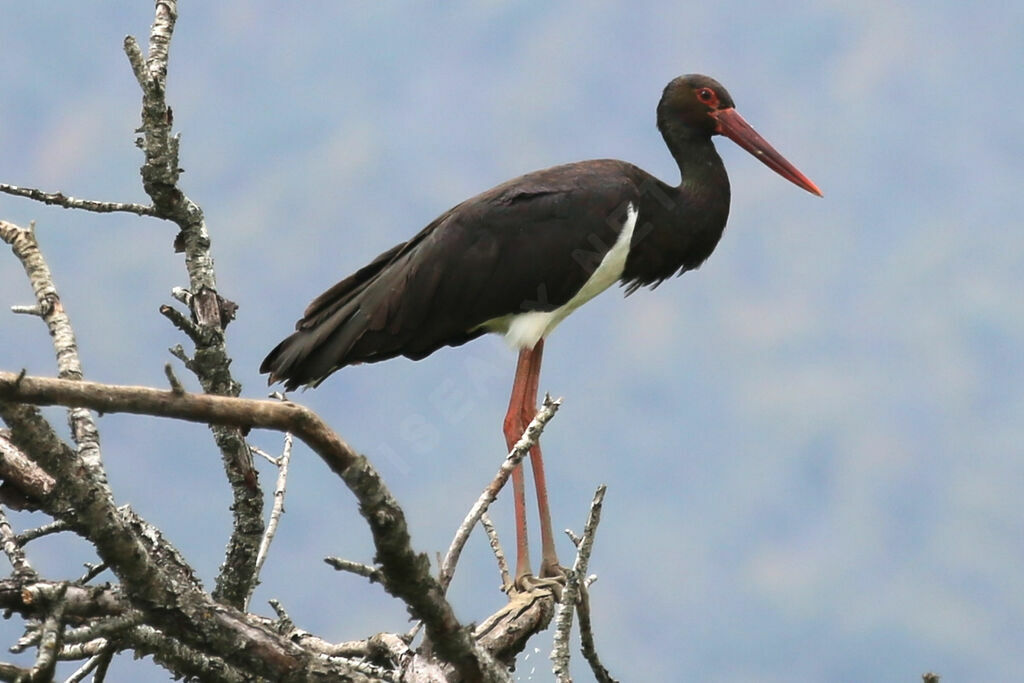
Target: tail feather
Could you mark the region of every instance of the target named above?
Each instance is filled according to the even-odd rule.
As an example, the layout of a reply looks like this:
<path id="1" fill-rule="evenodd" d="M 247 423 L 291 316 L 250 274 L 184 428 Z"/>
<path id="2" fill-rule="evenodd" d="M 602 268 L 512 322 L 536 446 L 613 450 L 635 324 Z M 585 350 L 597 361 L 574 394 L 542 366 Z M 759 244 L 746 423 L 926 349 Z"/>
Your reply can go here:
<path id="1" fill-rule="evenodd" d="M 382 330 L 391 316 L 391 308 L 405 281 L 400 253 L 407 243 L 403 243 L 381 254 L 371 263 L 318 296 L 307 308 L 302 319 L 297 322 L 295 331 L 272 350 L 261 364 L 260 373 L 269 373 L 269 383 L 284 382 L 288 391 L 304 385 L 315 387 L 333 372 L 347 365 L 392 357 L 400 352 L 389 353 L 386 349 L 355 348 L 366 334 Z"/>
<path id="2" fill-rule="evenodd" d="M 324 319 L 316 326 L 299 329 L 276 346 L 263 361 L 260 368 L 260 373 L 269 373 L 268 383 L 283 382 L 288 391 L 303 385 L 316 386 L 332 372 L 346 364 L 344 359 L 359 334 L 357 326 L 346 325 L 346 320 L 339 310 L 334 316 Z"/>

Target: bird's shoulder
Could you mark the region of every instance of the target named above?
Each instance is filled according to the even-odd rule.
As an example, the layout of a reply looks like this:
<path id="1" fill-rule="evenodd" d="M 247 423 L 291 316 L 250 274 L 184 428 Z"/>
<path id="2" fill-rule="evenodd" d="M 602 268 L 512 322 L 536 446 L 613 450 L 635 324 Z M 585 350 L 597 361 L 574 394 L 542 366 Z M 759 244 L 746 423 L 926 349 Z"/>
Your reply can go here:
<path id="1" fill-rule="evenodd" d="M 615 203 L 633 198 L 637 194 L 638 180 L 644 173 L 630 163 L 612 159 L 598 159 L 558 165 L 531 172 L 504 182 L 455 207 L 456 213 L 500 214 L 508 211 L 565 213 L 575 208 Z"/>

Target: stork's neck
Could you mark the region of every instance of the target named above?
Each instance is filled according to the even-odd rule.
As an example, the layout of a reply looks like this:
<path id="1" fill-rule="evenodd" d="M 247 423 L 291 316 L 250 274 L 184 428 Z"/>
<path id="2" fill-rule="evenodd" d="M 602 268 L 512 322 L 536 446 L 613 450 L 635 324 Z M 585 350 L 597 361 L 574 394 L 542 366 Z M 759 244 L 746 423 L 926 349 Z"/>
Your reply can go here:
<path id="1" fill-rule="evenodd" d="M 652 192 L 642 196 L 640 210 L 641 230 L 634 237 L 622 279 L 630 291 L 640 286 L 654 284 L 677 273 L 698 267 L 712 252 L 720 239 L 728 217 L 730 196 L 729 182 L 723 164 L 707 134 L 689 136 L 674 134 L 669 128 L 661 127 L 666 142 L 680 170 L 680 184 L 675 188 L 654 180 L 661 193 Z M 653 180 L 648 177 L 644 185 Z"/>
<path id="2" fill-rule="evenodd" d="M 723 163 L 710 137 L 702 133 L 668 128 L 662 130 L 665 141 L 679 168 L 681 179 L 679 189 L 684 196 L 698 204 L 703 204 L 713 198 L 728 204 L 730 192 L 729 180 Z"/>

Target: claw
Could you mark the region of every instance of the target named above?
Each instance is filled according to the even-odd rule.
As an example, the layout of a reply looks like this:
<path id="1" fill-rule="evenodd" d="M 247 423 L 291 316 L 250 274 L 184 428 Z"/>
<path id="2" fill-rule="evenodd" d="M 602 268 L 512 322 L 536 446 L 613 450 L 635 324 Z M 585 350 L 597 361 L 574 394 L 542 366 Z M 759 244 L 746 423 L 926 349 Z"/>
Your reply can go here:
<path id="1" fill-rule="evenodd" d="M 530 573 L 517 577 L 508 591 L 510 598 L 520 594 L 526 594 L 541 591 L 548 591 L 552 593 L 556 601 L 560 601 L 567 581 L 567 574 L 565 568 L 557 567 L 560 572 L 558 575 L 537 577 Z"/>

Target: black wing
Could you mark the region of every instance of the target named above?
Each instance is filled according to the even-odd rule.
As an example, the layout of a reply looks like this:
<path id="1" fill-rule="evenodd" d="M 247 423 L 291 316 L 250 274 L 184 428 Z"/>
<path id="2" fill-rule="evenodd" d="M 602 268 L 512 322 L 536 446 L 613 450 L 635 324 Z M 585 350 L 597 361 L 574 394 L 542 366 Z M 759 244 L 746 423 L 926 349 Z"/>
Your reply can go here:
<path id="1" fill-rule="evenodd" d="M 535 310 L 551 310 L 569 301 L 583 285 L 617 237 L 626 216 L 626 208 L 639 197 L 633 166 L 618 161 L 602 160 L 560 166 L 529 174 L 498 186 L 449 210 L 408 241 L 381 254 L 372 262 L 319 296 L 310 304 L 292 334 L 271 351 L 259 369 L 291 389 L 304 384 L 316 385 L 337 369 L 350 364 L 379 361 L 400 355 L 419 360 L 443 346 L 458 346 L 485 333 L 481 324 L 506 315 Z"/>

